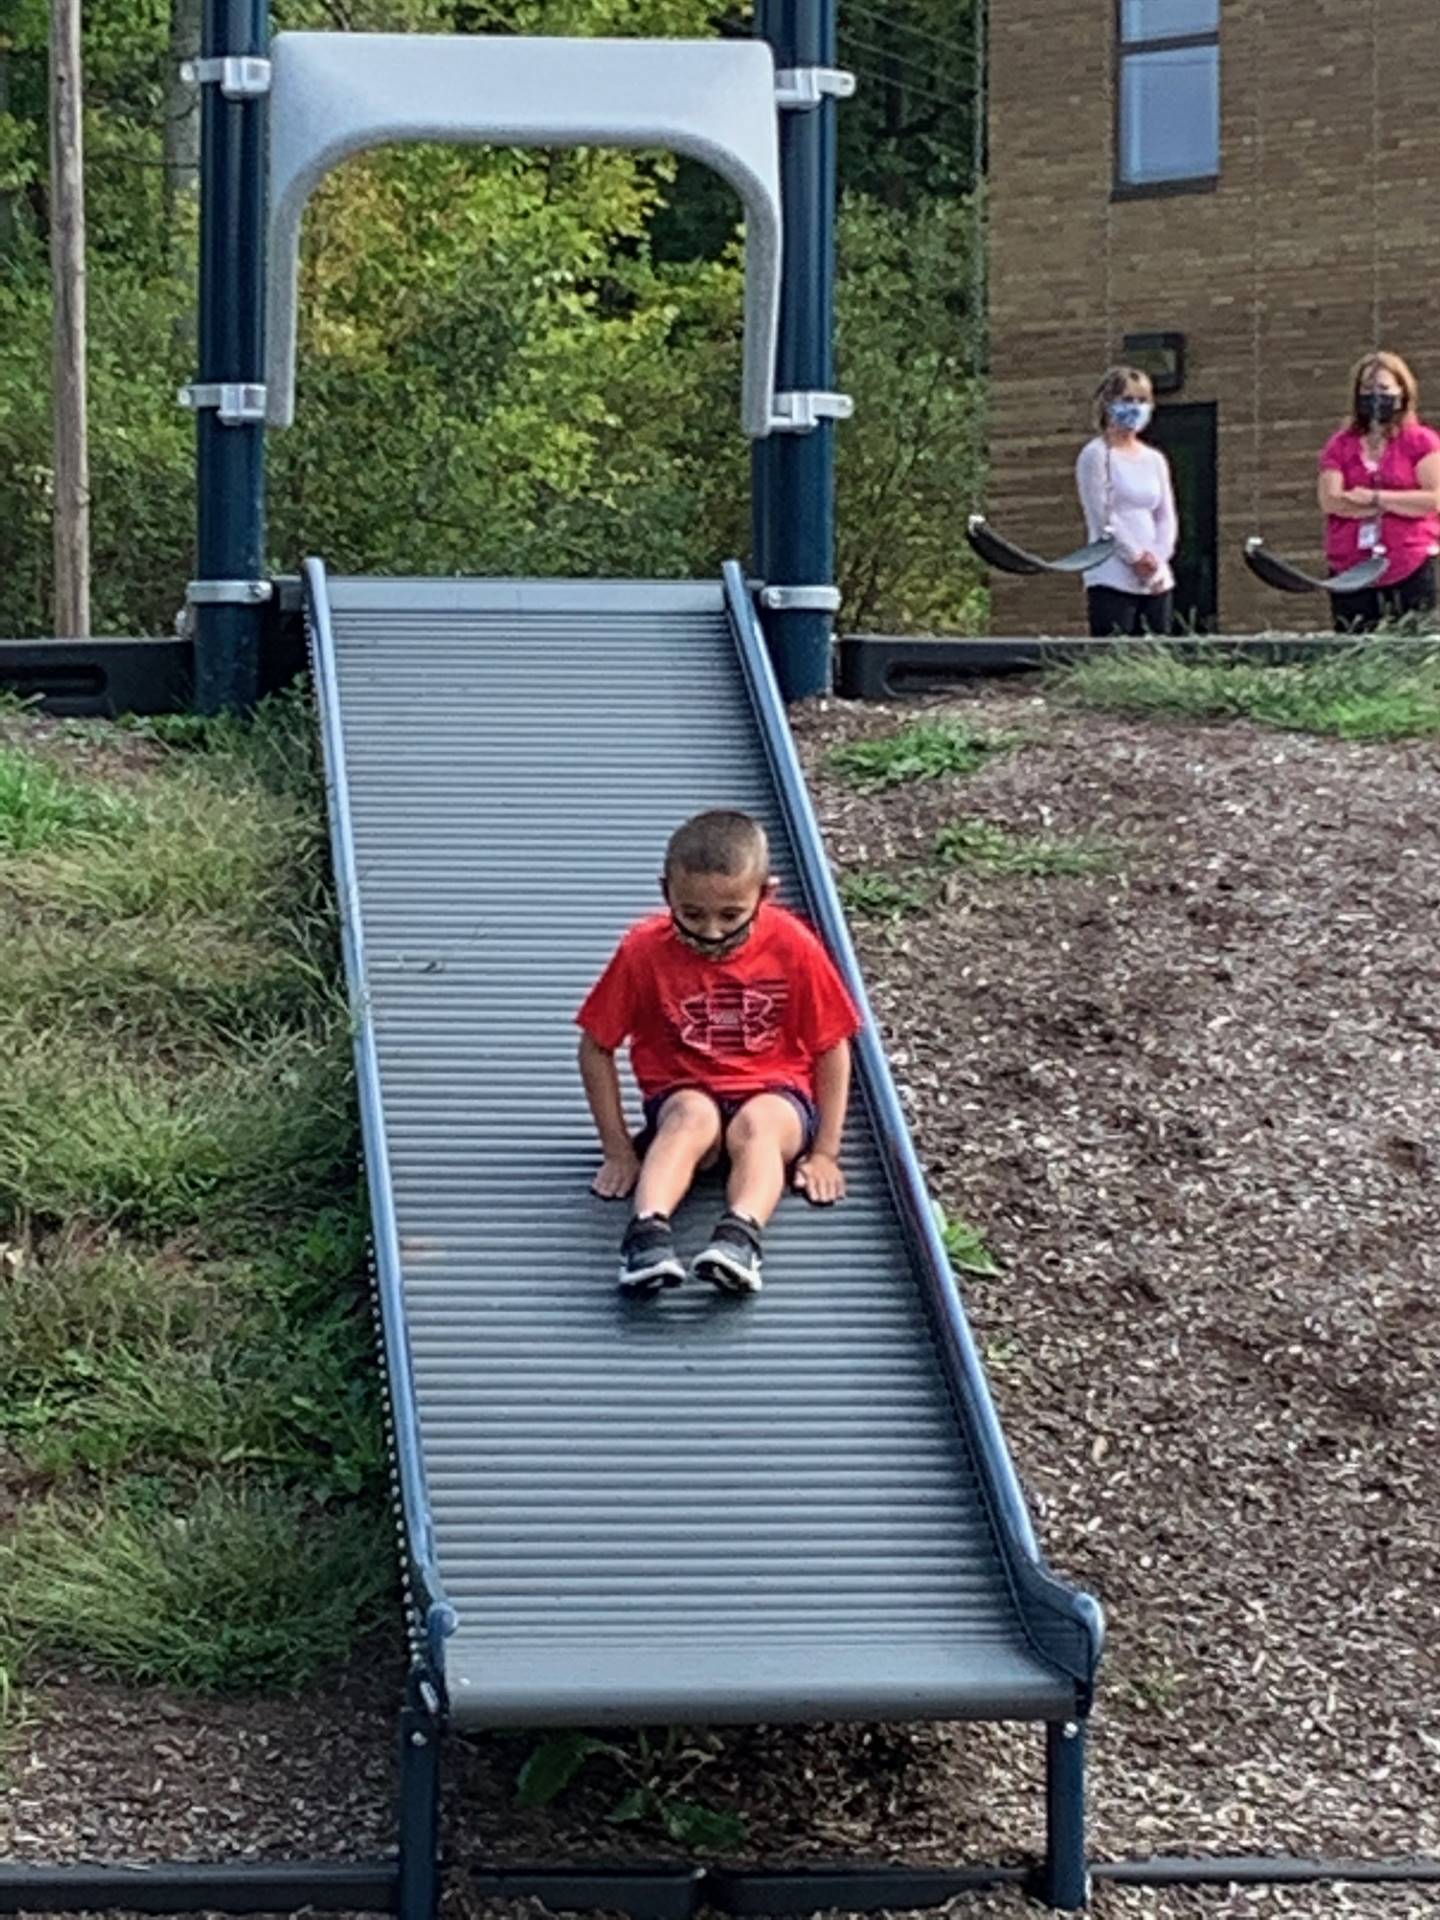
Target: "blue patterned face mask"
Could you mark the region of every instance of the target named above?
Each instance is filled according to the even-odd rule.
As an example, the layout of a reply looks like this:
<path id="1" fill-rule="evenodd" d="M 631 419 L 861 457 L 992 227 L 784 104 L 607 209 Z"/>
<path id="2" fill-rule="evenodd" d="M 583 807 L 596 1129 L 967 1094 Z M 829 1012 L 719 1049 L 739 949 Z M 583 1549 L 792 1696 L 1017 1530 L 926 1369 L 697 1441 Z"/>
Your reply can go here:
<path id="1" fill-rule="evenodd" d="M 1149 424 L 1153 414 L 1153 406 L 1148 402 L 1131 399 L 1118 399 L 1107 404 L 1107 415 L 1112 425 L 1122 430 L 1140 432 Z"/>

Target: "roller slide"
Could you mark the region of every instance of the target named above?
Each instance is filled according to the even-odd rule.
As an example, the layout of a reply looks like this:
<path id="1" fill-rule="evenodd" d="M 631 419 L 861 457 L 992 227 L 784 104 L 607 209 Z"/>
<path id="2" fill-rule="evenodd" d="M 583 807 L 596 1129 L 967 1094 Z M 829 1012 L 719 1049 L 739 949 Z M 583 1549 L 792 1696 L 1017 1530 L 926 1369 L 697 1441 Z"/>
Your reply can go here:
<path id="1" fill-rule="evenodd" d="M 627 924 L 656 907 L 661 852 L 674 825 L 707 805 L 743 806 L 767 825 L 785 898 L 819 927 L 863 1002 L 863 990 L 745 584 L 733 565 L 714 583 L 333 579 L 311 561 L 306 586 L 352 995 L 385 1362 L 414 1633 L 458 1726 L 909 1718 L 1067 1720 L 1086 1710 L 1102 1632 L 1097 1604 L 1050 1575 L 1040 1558 L 873 1024 L 857 1046 L 857 1086 L 845 1147 L 852 1197 L 832 1211 L 787 1198 L 767 1238 L 765 1293 L 739 1304 L 692 1285 L 644 1306 L 621 1301 L 613 1284 L 624 1209 L 589 1195 L 598 1154 L 575 1063 L 574 1011 Z M 719 1193 L 704 1183 L 677 1221 L 687 1256 L 712 1221 Z"/>

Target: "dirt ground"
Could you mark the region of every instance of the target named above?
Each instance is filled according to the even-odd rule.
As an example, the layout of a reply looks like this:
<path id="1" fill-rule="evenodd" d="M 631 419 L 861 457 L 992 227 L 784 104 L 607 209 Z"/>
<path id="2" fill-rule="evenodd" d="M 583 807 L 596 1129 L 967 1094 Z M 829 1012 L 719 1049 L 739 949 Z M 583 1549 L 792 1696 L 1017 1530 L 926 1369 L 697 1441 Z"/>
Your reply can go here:
<path id="1" fill-rule="evenodd" d="M 928 707 L 1018 734 L 1026 744 L 967 777 L 861 792 L 823 771 L 830 746 L 914 719 L 922 707 L 816 706 L 796 723 L 837 867 L 896 872 L 923 861 L 937 828 L 962 817 L 1109 843 L 1113 869 L 1084 877 L 962 879 L 929 914 L 855 930 L 931 1183 L 947 1209 L 982 1228 L 1004 1271 L 967 1287 L 1000 1408 L 1052 1564 L 1103 1597 L 1111 1626 L 1092 1743 L 1092 1848 L 1098 1858 L 1155 1853 L 1440 1854 L 1440 1297 L 1440 1006 L 1433 946 L 1440 923 L 1440 746 L 1351 744 L 1249 727 L 1137 722 L 1067 709 L 1014 683 Z M 0 1798 L 0 1853 L 21 1859 L 367 1854 L 390 1843 L 394 1684 L 388 1648 L 304 1699 L 208 1705 L 59 1675 L 31 1693 Z M 755 1858 L 1016 1858 L 1039 1845 L 1039 1740 L 1026 1729 L 918 1728 L 741 1729 L 717 1741 L 693 1791 L 747 1818 Z M 601 1767 L 544 1814 L 516 1810 L 511 1783 L 525 1748 L 499 1741 L 451 1752 L 448 1843 L 457 1858 L 662 1853 L 653 1836 L 606 1824 L 617 1788 Z M 1099 1892 L 1101 1916 L 1440 1914 L 1440 1887 Z M 966 1897 L 956 1915 L 1019 1915 L 1021 1895 Z M 451 1909 L 476 1912 L 457 1878 Z"/>

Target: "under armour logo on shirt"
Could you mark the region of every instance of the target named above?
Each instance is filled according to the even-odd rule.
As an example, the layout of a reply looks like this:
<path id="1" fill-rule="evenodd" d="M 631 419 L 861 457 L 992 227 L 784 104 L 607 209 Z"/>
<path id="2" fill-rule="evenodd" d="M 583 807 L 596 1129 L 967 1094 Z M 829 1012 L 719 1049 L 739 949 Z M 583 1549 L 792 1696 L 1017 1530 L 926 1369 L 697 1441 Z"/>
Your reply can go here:
<path id="1" fill-rule="evenodd" d="M 774 1043 L 789 995 L 789 983 L 782 978 L 747 984 L 727 980 L 681 1001 L 680 1038 L 684 1045 L 713 1054 L 753 1054 L 767 1051 Z"/>

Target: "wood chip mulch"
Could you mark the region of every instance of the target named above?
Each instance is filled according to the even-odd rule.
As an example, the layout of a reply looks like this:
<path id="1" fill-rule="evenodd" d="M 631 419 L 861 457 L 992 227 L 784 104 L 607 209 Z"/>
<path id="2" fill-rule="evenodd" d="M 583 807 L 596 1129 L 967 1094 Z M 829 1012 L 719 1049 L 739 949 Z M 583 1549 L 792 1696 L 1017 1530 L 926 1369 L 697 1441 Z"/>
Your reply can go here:
<path id="1" fill-rule="evenodd" d="M 1001 1411 L 1053 1564 L 1101 1594 L 1112 1623 L 1093 1752 L 1096 1851 L 1440 1852 L 1440 1298 L 1440 1023 L 1435 942 L 1440 926 L 1440 752 L 1435 743 L 1356 745 L 1234 724 L 1209 728 L 1068 712 L 1032 695 L 994 691 L 948 711 L 1029 741 L 968 779 L 867 795 L 821 780 L 822 820 L 840 867 L 909 861 L 958 813 L 1033 833 L 1100 835 L 1117 849 L 1112 876 L 971 882 L 935 918 L 859 935 L 933 1186 L 947 1207 L 983 1228 L 1006 1273 L 968 1289 Z M 837 737 L 884 732 L 902 716 L 854 707 L 811 716 L 804 730 L 812 766 Z"/>
<path id="2" fill-rule="evenodd" d="M 1113 848 L 1113 870 L 1080 878 L 967 878 L 928 914 L 855 930 L 933 1188 L 949 1212 L 982 1228 L 1004 1271 L 967 1284 L 998 1403 L 1052 1563 L 1105 1600 L 1111 1632 L 1092 1744 L 1092 1845 L 1099 1858 L 1154 1853 L 1440 1854 L 1440 967 L 1440 750 L 1435 743 L 1357 745 L 1254 728 L 1137 721 L 1074 710 L 1011 683 L 951 702 L 812 707 L 796 723 L 837 867 L 895 872 L 922 863 L 939 826 L 976 817 L 1022 832 L 1099 837 Z M 349 1679 L 297 1702 L 196 1703 L 69 1678 L 35 1691 L 0 1796 L 0 1852 L 21 1859 L 367 1853 L 389 1840 L 394 1695 L 386 1662 L 367 1658 Z M 1039 1844 L 1039 1740 L 1023 1728 L 740 1729 L 720 1737 L 692 1792 L 747 1817 L 755 1858 L 1015 1858 Z M 615 1781 L 585 1778 L 551 1811 L 519 1815 L 510 1788 L 523 1748 L 499 1741 L 451 1752 L 450 1841 L 459 1856 L 616 1856 L 628 1831 L 605 1824 Z M 1021 735 L 1024 745 L 965 777 L 860 791 L 823 768 L 839 741 L 884 734 L 927 710 Z M 1101 1916 L 1440 1914 L 1440 1887 L 1100 1891 Z M 958 1901 L 959 1917 L 1033 1912 L 1009 1892 Z M 478 1913 L 457 1878 L 450 1910 Z"/>

